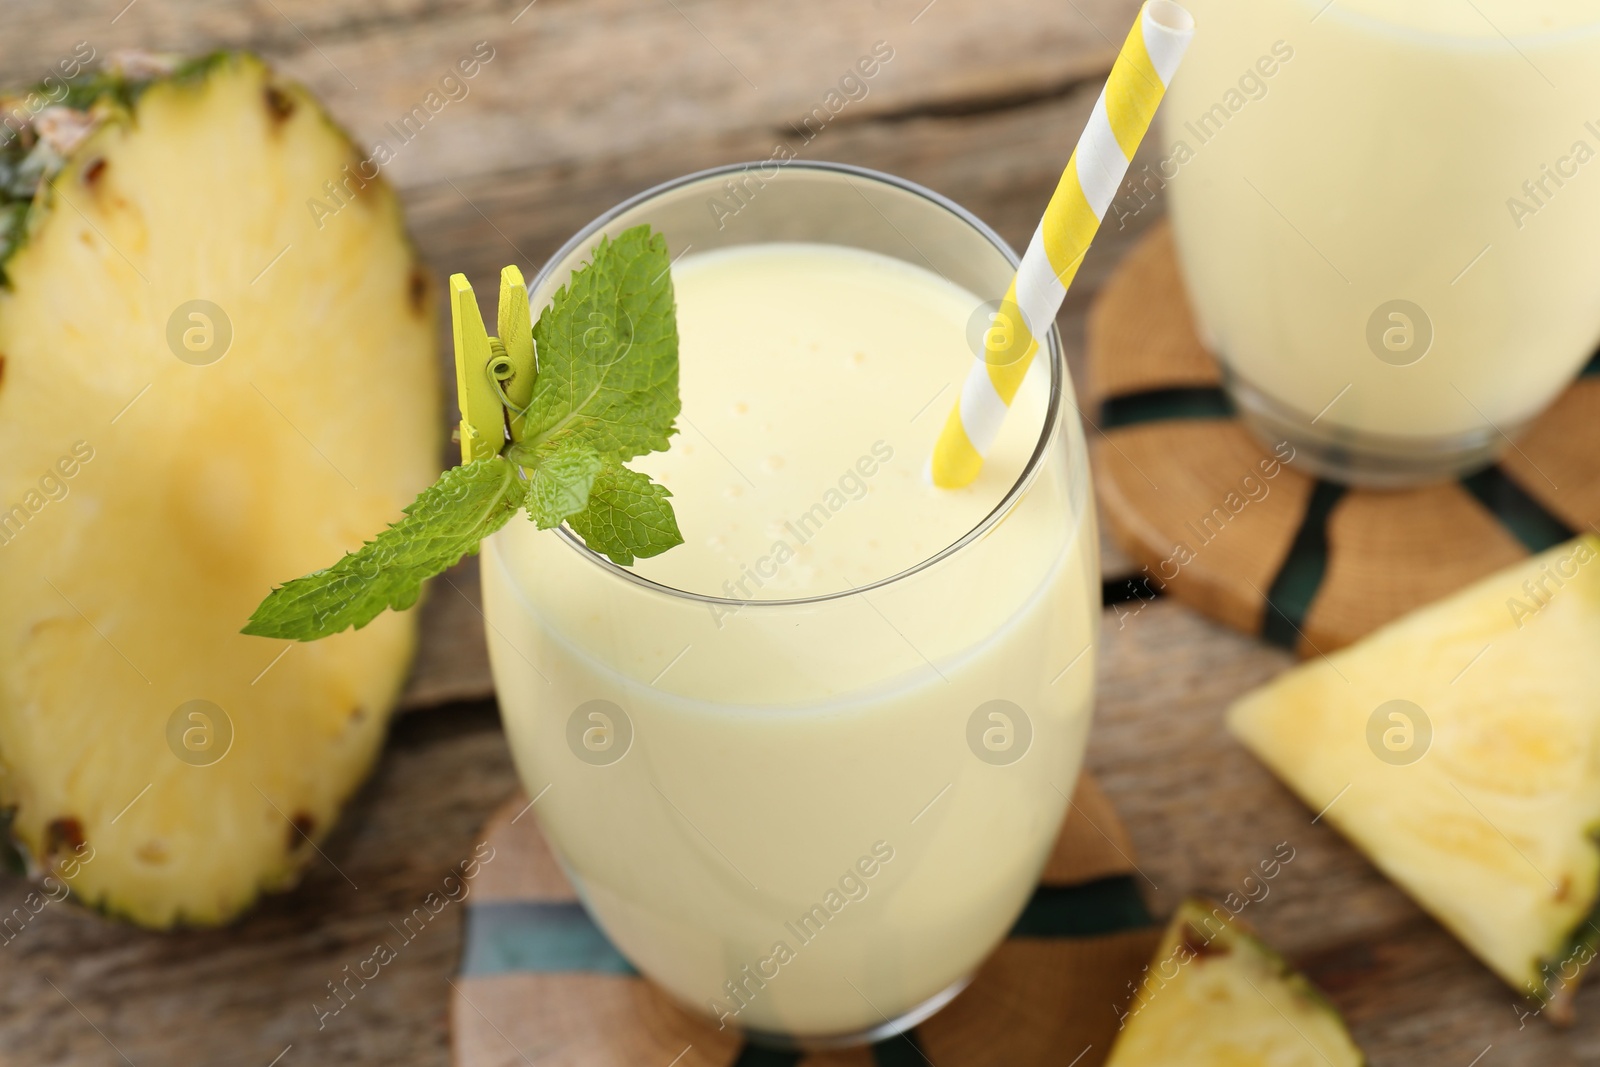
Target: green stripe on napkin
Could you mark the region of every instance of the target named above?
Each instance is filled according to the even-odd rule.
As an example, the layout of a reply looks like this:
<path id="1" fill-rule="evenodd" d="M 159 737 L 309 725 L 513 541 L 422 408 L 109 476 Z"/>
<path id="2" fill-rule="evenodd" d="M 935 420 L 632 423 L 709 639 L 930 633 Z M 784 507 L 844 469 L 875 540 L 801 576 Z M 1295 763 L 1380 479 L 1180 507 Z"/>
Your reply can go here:
<path id="1" fill-rule="evenodd" d="M 467 908 L 461 974 L 467 977 L 520 972 L 552 973 L 580 972 L 633 976 L 638 974 L 577 902 L 512 902 L 473 904 Z"/>

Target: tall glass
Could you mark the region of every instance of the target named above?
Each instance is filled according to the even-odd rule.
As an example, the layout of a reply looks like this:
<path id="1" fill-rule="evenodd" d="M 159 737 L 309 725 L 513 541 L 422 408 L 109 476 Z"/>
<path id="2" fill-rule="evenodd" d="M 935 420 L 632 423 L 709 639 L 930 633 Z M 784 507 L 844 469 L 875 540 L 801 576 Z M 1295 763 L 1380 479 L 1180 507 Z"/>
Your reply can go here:
<path id="1" fill-rule="evenodd" d="M 1091 713 L 1099 600 L 1097 550 L 1083 443 L 1055 330 L 1037 358 L 1048 363 L 1049 396 L 1043 431 L 1019 480 L 976 527 L 913 568 L 843 594 L 754 602 L 665 588 L 590 552 L 574 534 L 516 521 L 484 544 L 483 583 L 494 674 L 514 757 L 543 829 L 590 913 L 636 967 L 690 1009 L 774 1043 L 841 1044 L 874 1039 L 916 1023 L 955 995 L 1020 914 L 1055 840 L 1082 758 Z M 932 269 L 985 298 L 1003 295 L 1017 259 L 1006 243 L 974 217 L 936 194 L 894 177 L 832 164 L 766 164 L 693 174 L 633 198 L 590 224 L 548 263 L 530 288 L 534 308 L 544 305 L 600 238 L 646 222 L 664 234 L 673 254 L 776 241 L 822 242 L 866 249 Z M 730 182 L 746 191 L 736 219 L 723 211 Z"/>
<path id="2" fill-rule="evenodd" d="M 1223 363 L 1229 391 L 1248 422 L 1269 442 L 1292 441 L 1302 462 L 1331 477 L 1360 484 L 1397 485 L 1450 477 L 1490 461 L 1571 381 L 1600 341 L 1600 162 L 1600 3 L 1595 0 L 1192 0 L 1199 32 L 1163 104 L 1161 159 L 1144 178 L 1167 182 L 1181 264 L 1203 338 Z"/>

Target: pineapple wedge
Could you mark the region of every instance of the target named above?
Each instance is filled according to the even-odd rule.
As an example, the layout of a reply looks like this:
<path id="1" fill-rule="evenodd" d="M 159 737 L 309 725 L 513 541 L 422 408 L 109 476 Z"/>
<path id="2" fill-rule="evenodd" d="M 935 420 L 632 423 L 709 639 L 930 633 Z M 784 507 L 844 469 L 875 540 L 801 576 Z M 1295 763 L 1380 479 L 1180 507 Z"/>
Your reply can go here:
<path id="1" fill-rule="evenodd" d="M 1324 816 L 1505 981 L 1564 1016 L 1580 966 L 1592 956 L 1599 931 L 1591 920 L 1600 886 L 1600 638 L 1600 539 L 1588 535 L 1515 565 L 1392 623 L 1345 650 L 1297 667 L 1236 703 L 1227 715 L 1231 731 L 1310 806 Z"/>
<path id="2" fill-rule="evenodd" d="M 1223 908 L 1196 897 L 1180 905 L 1137 989 L 1106 1067 L 1358 1067 L 1366 1061 L 1336 1011 L 1309 982 Z"/>
<path id="3" fill-rule="evenodd" d="M 297 647 L 240 635 L 239 629 L 274 583 L 324 565 L 394 519 L 437 472 L 441 437 L 432 299 L 393 194 L 381 180 L 353 181 L 361 156 L 310 95 L 249 55 L 225 54 L 181 66 L 149 56 L 72 82 L 71 92 L 50 108 L 10 97 L 5 115 L 32 117 L 19 137 L 0 132 L 0 522 L 0 811 L 36 873 L 55 871 L 84 903 L 153 927 L 225 922 L 265 891 L 289 886 L 371 766 L 414 648 L 415 616 L 387 613 L 364 630 Z"/>

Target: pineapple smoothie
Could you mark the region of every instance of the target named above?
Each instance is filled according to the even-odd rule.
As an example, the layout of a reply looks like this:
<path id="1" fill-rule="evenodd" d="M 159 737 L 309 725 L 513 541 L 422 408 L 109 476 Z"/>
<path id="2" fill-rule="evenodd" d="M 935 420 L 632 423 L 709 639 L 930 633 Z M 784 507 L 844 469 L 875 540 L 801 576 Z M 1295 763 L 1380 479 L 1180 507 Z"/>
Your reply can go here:
<path id="1" fill-rule="evenodd" d="M 1271 432 L 1397 458 L 1438 452 L 1439 473 L 1449 473 L 1451 450 L 1497 449 L 1571 381 L 1600 338 L 1600 163 L 1600 3 L 1595 0 L 1337 0 L 1194 0 L 1194 15 L 1203 27 L 1167 97 L 1162 148 L 1181 263 L 1205 342 L 1223 359 L 1247 412 L 1283 422 Z"/>
<path id="2" fill-rule="evenodd" d="M 973 358 L 969 327 L 981 298 L 917 264 L 842 245 L 768 242 L 687 254 L 675 263 L 682 411 L 672 448 L 638 464 L 670 489 L 685 544 L 624 570 L 589 554 L 568 536 L 515 521 L 484 545 L 484 589 L 493 664 L 509 739 L 541 825 L 590 912 L 629 960 L 686 1006 L 727 1026 L 800 1040 L 843 1041 L 915 1021 L 953 996 L 1017 918 L 1053 844 L 1079 768 L 1091 712 L 1100 581 L 1081 435 L 1042 350 L 978 482 L 960 492 L 934 489 L 923 473 L 933 442 Z"/>

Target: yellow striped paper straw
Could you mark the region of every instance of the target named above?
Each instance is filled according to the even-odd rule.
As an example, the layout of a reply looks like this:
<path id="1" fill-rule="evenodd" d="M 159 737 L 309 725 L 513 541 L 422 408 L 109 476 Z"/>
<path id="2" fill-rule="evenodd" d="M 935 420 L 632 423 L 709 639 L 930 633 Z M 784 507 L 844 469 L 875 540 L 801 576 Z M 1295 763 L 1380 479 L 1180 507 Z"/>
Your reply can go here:
<path id="1" fill-rule="evenodd" d="M 1171 0 L 1147 0 L 1121 49 L 1093 111 L 985 338 L 985 353 L 974 364 L 935 445 L 928 469 L 935 486 L 957 489 L 974 481 L 1038 347 L 1032 329 L 1048 330 L 1114 196 L 1193 35 L 1194 22 L 1187 10 Z"/>

